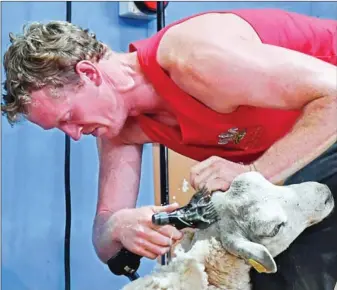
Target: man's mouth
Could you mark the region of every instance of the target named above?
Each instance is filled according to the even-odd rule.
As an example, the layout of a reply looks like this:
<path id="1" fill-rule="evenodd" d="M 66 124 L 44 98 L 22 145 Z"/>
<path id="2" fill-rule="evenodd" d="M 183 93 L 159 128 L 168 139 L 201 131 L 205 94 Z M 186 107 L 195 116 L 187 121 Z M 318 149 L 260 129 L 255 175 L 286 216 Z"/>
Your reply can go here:
<path id="1" fill-rule="evenodd" d="M 97 128 L 95 129 L 91 132 L 91 135 L 95 136 L 96 138 L 98 134 L 98 128 Z"/>
<path id="2" fill-rule="evenodd" d="M 91 129 L 91 128 L 87 130 L 81 132 L 85 135 L 91 135 L 97 137 L 99 137 L 105 134 L 106 134 L 106 129 L 103 127 L 98 127 Z"/>
<path id="3" fill-rule="evenodd" d="M 98 128 L 93 128 L 95 129 L 82 131 L 82 134 L 87 135 L 94 135 L 94 137 L 96 133 L 97 135 Z"/>

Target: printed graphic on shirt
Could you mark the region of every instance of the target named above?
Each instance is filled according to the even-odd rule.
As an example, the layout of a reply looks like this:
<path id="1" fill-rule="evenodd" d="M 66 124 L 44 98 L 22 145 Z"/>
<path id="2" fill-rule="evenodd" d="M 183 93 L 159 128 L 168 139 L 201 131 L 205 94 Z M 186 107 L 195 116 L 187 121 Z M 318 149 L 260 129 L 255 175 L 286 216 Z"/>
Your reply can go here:
<path id="1" fill-rule="evenodd" d="M 233 148 L 246 150 L 250 148 L 257 148 L 260 144 L 263 131 L 262 126 L 255 126 L 253 127 L 245 128 L 233 127 L 223 132 L 218 135 L 218 145 L 223 146 L 226 148 Z"/>
<path id="2" fill-rule="evenodd" d="M 218 135 L 219 139 L 218 143 L 219 145 L 223 145 L 227 144 L 231 141 L 235 144 L 239 144 L 246 134 L 246 130 L 244 129 L 240 130 L 239 128 L 231 128 L 228 130 Z"/>

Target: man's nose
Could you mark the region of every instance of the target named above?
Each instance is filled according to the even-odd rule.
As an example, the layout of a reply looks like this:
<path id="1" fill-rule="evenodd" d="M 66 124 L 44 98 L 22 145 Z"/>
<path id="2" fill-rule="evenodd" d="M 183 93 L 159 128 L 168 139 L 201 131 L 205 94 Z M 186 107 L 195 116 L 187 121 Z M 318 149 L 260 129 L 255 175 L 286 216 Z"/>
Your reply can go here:
<path id="1" fill-rule="evenodd" d="M 71 138 L 76 141 L 77 141 L 81 138 L 82 132 L 82 127 L 79 126 L 74 124 L 65 124 L 61 126 L 60 125 L 60 130 L 61 130 Z"/>

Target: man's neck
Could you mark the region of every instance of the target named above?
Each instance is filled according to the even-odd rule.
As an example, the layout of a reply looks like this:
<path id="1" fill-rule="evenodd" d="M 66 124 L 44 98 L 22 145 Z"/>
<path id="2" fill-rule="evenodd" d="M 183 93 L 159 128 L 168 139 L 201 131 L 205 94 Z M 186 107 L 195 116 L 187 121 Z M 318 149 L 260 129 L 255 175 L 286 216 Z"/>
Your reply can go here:
<path id="1" fill-rule="evenodd" d="M 136 53 L 125 53 L 112 56 L 111 62 L 112 60 L 111 67 L 118 61 L 119 70 L 124 78 L 133 83 L 132 87 L 124 91 L 120 91 L 119 94 L 123 100 L 124 104 L 127 109 L 130 116 L 135 116 L 146 113 L 152 113 L 157 111 L 163 109 L 163 102 L 157 94 L 153 86 L 146 78 L 140 66 Z M 117 57 L 118 59 L 113 60 Z"/>

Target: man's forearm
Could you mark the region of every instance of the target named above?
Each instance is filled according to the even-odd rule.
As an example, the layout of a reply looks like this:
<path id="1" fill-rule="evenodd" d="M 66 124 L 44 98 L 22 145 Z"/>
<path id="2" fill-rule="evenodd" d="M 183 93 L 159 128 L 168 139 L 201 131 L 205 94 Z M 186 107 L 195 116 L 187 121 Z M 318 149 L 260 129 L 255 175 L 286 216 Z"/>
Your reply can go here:
<path id="1" fill-rule="evenodd" d="M 114 240 L 113 222 L 112 218 L 113 214 L 121 209 L 135 207 L 138 194 L 140 177 L 141 163 L 142 145 L 124 145 L 116 141 L 98 140 L 99 160 L 100 164 L 99 171 L 99 191 L 97 205 L 97 209 L 93 227 L 93 242 L 97 255 L 105 263 L 110 256 L 118 251 L 121 247 L 120 243 Z"/>
<path id="2" fill-rule="evenodd" d="M 274 183 L 279 183 L 295 173 L 324 152 L 337 140 L 337 95 L 328 97 L 324 97 L 314 100 L 305 107 L 302 115 L 289 134 L 282 138 L 265 152 L 254 164 L 255 170 L 259 171 L 269 180 Z"/>
<path id="3" fill-rule="evenodd" d="M 106 140 L 100 144 L 99 161 L 99 181 L 97 209 L 97 213 L 108 212 L 113 213 L 123 208 L 130 208 L 135 207 L 138 194 L 139 186 L 141 165 L 142 147 L 141 145 L 126 145 Z"/>

